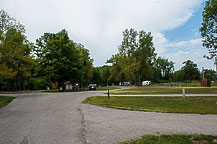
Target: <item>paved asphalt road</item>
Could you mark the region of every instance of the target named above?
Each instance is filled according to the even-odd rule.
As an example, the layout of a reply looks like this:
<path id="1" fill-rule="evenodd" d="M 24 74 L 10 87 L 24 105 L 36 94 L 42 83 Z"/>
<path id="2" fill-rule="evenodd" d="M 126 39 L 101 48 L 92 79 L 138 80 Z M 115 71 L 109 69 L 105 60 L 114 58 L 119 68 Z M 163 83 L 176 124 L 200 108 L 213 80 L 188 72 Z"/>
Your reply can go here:
<path id="1" fill-rule="evenodd" d="M 139 137 L 145 134 L 157 134 L 158 131 L 162 134 L 204 134 L 217 135 L 217 115 L 180 114 L 159 113 L 117 110 L 84 104 L 80 104 L 81 101 L 90 96 L 99 95 L 97 92 L 81 92 L 77 93 L 28 93 L 18 96 L 14 101 L 4 108 L 0 109 L 0 144 L 88 144 L 105 144 L 116 143 L 120 141 L 128 140 L 134 138 Z"/>

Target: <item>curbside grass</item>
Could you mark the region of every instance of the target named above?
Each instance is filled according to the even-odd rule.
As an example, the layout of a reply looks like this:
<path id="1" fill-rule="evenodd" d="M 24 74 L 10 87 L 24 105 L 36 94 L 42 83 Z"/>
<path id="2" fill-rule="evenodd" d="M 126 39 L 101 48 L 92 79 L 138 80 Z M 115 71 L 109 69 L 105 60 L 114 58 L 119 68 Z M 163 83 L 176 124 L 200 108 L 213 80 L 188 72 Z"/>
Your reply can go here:
<path id="1" fill-rule="evenodd" d="M 94 97 L 90 97 L 83 101 L 82 103 L 95 105 L 112 108 L 126 110 L 140 111 L 151 112 L 175 113 L 188 113 L 193 114 L 191 113 L 198 114 L 217 114 L 217 97 L 213 96 L 205 97 L 185 97 L 187 98 L 179 97 L 159 97 L 155 96 L 151 97 L 139 97 L 135 96 L 127 97 L 121 97 L 111 96 L 109 100 L 107 97 L 100 96 L 96 96 Z"/>
<path id="2" fill-rule="evenodd" d="M 217 136 L 207 135 L 145 135 L 142 137 L 134 140 L 118 143 L 121 144 L 206 144 L 217 143 Z"/>
<path id="3" fill-rule="evenodd" d="M 111 92 L 110 94 L 128 95 L 132 95 L 147 94 L 182 94 L 182 89 L 184 88 L 187 95 L 188 94 L 217 94 L 217 87 L 209 87 L 211 88 L 204 87 L 140 87 L 136 88 L 132 88 L 121 90 Z"/>
<path id="4" fill-rule="evenodd" d="M 15 99 L 15 97 L 14 97 L 0 96 L 0 108 L 1 108 L 5 106 Z"/>

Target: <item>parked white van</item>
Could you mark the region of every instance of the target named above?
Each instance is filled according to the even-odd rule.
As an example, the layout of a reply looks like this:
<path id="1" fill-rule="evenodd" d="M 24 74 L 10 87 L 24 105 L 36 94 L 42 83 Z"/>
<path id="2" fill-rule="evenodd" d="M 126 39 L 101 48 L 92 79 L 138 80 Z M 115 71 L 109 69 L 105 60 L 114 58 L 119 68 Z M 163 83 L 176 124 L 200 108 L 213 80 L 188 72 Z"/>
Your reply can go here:
<path id="1" fill-rule="evenodd" d="M 151 81 L 143 81 L 142 84 L 142 86 L 150 86 L 151 85 Z"/>

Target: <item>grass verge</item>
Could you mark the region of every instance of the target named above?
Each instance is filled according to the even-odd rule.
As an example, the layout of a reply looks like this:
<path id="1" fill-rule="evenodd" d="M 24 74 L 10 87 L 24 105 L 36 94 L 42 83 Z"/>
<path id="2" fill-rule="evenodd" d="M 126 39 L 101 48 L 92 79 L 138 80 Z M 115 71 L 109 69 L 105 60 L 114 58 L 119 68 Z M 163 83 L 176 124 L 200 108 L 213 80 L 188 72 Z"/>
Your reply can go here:
<path id="1" fill-rule="evenodd" d="M 175 113 L 185 113 L 206 114 L 217 114 L 217 97 L 212 96 L 208 97 L 188 97 L 184 98 L 180 97 L 140 97 L 133 96 L 129 97 L 110 97 L 110 99 L 107 99 L 107 97 L 100 96 L 96 96 L 94 97 L 90 97 L 83 101 L 82 103 L 90 104 L 95 105 L 112 108 L 127 110 L 143 111 L 150 112 L 154 112 Z"/>
<path id="2" fill-rule="evenodd" d="M 6 94 L 4 95 L 11 94 L 21 94 L 26 93 L 30 93 L 34 90 L 27 90 L 23 91 L 1 91 L 0 94 Z"/>
<path id="3" fill-rule="evenodd" d="M 23 94 L 25 92 L 21 91 L 16 91 L 18 92 L 0 92 L 0 94 Z"/>
<path id="4" fill-rule="evenodd" d="M 188 94 L 217 94 L 217 87 L 204 88 L 204 87 L 141 87 L 137 88 L 134 88 L 126 89 L 115 91 L 110 92 L 110 94 L 119 94 L 128 95 L 145 94 L 182 94 L 182 89 L 184 88 L 187 95 Z"/>
<path id="5" fill-rule="evenodd" d="M 123 142 L 119 143 L 122 144 L 208 144 L 217 143 L 217 136 L 205 135 L 161 135 L 157 136 L 151 135 L 145 135 L 141 138 L 139 138 L 131 141 Z"/>
<path id="6" fill-rule="evenodd" d="M 15 99 L 15 97 L 12 97 L 0 96 L 0 108 L 4 107 L 5 106 L 11 102 L 11 101 Z"/>
<path id="7" fill-rule="evenodd" d="M 101 87 L 97 88 L 97 90 L 108 90 L 121 89 L 118 87 Z"/>

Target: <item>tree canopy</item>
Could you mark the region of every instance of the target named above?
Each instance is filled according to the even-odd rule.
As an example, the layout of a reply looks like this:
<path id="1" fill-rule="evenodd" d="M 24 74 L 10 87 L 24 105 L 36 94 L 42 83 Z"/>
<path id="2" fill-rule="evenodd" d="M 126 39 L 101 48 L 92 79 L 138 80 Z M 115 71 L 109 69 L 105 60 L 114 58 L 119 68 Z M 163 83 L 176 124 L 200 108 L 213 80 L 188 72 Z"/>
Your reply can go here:
<path id="1" fill-rule="evenodd" d="M 10 29 L 15 29 L 19 32 L 20 32 L 24 33 L 25 31 L 25 26 L 21 24 L 13 18 L 14 17 L 9 16 L 9 14 L 3 10 L 0 10 L 0 30 L 1 32 L 5 32 Z"/>
<path id="2" fill-rule="evenodd" d="M 190 80 L 188 81 L 192 82 L 192 80 L 199 80 L 200 78 L 200 73 L 198 67 L 197 69 L 197 64 L 193 63 L 193 61 L 189 60 L 186 61 L 182 63 L 185 65 L 180 69 L 183 71 L 184 79 L 186 80 Z"/>
<path id="3" fill-rule="evenodd" d="M 159 82 L 159 80 L 166 80 L 168 81 L 170 79 L 171 75 L 174 71 L 174 62 L 168 60 L 168 59 L 161 57 L 157 57 L 159 58 L 155 58 L 153 68 L 154 66 L 154 78 L 156 82 Z"/>
<path id="4" fill-rule="evenodd" d="M 203 13 L 202 12 L 203 20 L 202 25 L 200 29 L 201 35 L 203 39 L 202 42 L 203 46 L 204 46 L 208 49 L 210 56 L 205 56 L 206 58 L 211 59 L 216 56 L 217 50 L 217 0 L 209 0 L 205 2 L 207 3 L 206 4 Z"/>
<path id="5" fill-rule="evenodd" d="M 48 86 L 51 86 L 51 83 L 58 83 L 58 86 L 64 88 L 64 83 L 69 81 L 72 83 L 80 83 L 82 87 L 86 86 L 91 83 L 106 85 L 113 83 L 117 84 L 121 82 L 131 82 L 131 84 L 141 84 L 142 81 L 149 80 L 156 82 L 186 81 L 199 80 L 200 78 L 200 72 L 196 65 L 190 60 L 183 62 L 184 66 L 178 71 L 174 72 L 174 62 L 170 61 L 166 58 L 159 56 L 158 58 L 155 52 L 155 48 L 153 42 L 153 38 L 150 32 L 141 31 L 137 31 L 131 28 L 123 31 L 123 38 L 121 44 L 118 48 L 118 53 L 114 54 L 107 62 L 113 64 L 110 66 L 105 66 L 93 67 L 93 59 L 90 58 L 89 50 L 84 47 L 85 46 L 70 39 L 67 31 L 63 29 L 63 30 L 57 33 L 44 33 L 44 35 L 37 39 L 35 45 L 27 40 L 25 33 L 25 27 L 7 14 L 3 9 L 0 12 L 0 90 L 20 90 L 25 89 L 25 85 L 32 89 L 43 89 Z M 216 0 L 208 0 L 204 9 L 203 16 L 203 23 L 200 31 L 203 38 L 203 45 L 209 49 L 210 55 L 206 58 L 213 58 L 216 54 L 216 37 L 217 33 L 216 28 Z M 216 80 L 216 72 L 212 70 L 205 70 L 204 74 L 206 79 Z"/>
<path id="6" fill-rule="evenodd" d="M 75 82 L 88 82 L 91 78 L 91 74 L 92 64 L 93 60 L 89 58 L 89 51 L 82 46 L 84 45 L 77 44 L 70 40 L 68 34 L 66 30 L 63 30 L 55 34 L 53 33 L 45 33 L 43 36 L 36 40 L 36 45 L 35 50 L 37 57 L 38 63 L 36 71 L 37 72 L 39 76 L 44 76 L 47 81 L 54 82 L 58 82 L 58 87 L 63 87 L 64 83 L 64 82 L 68 81 Z"/>
<path id="7" fill-rule="evenodd" d="M 211 69 L 205 69 L 204 72 L 205 79 L 212 80 L 213 81 L 217 79 L 217 75 L 216 71 L 215 71 Z"/>
<path id="8" fill-rule="evenodd" d="M 10 90 L 25 89 L 25 82 L 26 78 L 30 77 L 30 73 L 31 65 L 34 63 L 32 57 L 33 44 L 28 41 L 26 37 L 23 33 L 25 30 L 24 26 L 22 25 L 14 19 L 9 16 L 4 10 L 1 10 L 0 13 L 0 77 L 1 79 L 0 84 L 0 88 Z M 5 85 L 7 87 L 3 88 L 1 85 Z"/>
<path id="9" fill-rule="evenodd" d="M 140 84 L 142 80 L 151 79 L 152 77 L 153 71 L 152 67 L 153 63 L 153 61 L 156 55 L 154 51 L 155 51 L 154 45 L 153 42 L 153 36 L 152 38 L 150 31 L 148 34 L 144 31 L 137 32 L 137 31 L 131 28 L 130 30 L 126 29 L 123 33 L 123 38 L 122 43 L 119 47 L 119 53 L 116 54 L 111 57 L 107 62 L 107 63 L 111 63 L 113 64 L 111 68 L 109 80 L 114 81 L 112 82 L 129 81 L 134 83 L 136 82 L 140 82 Z"/>

